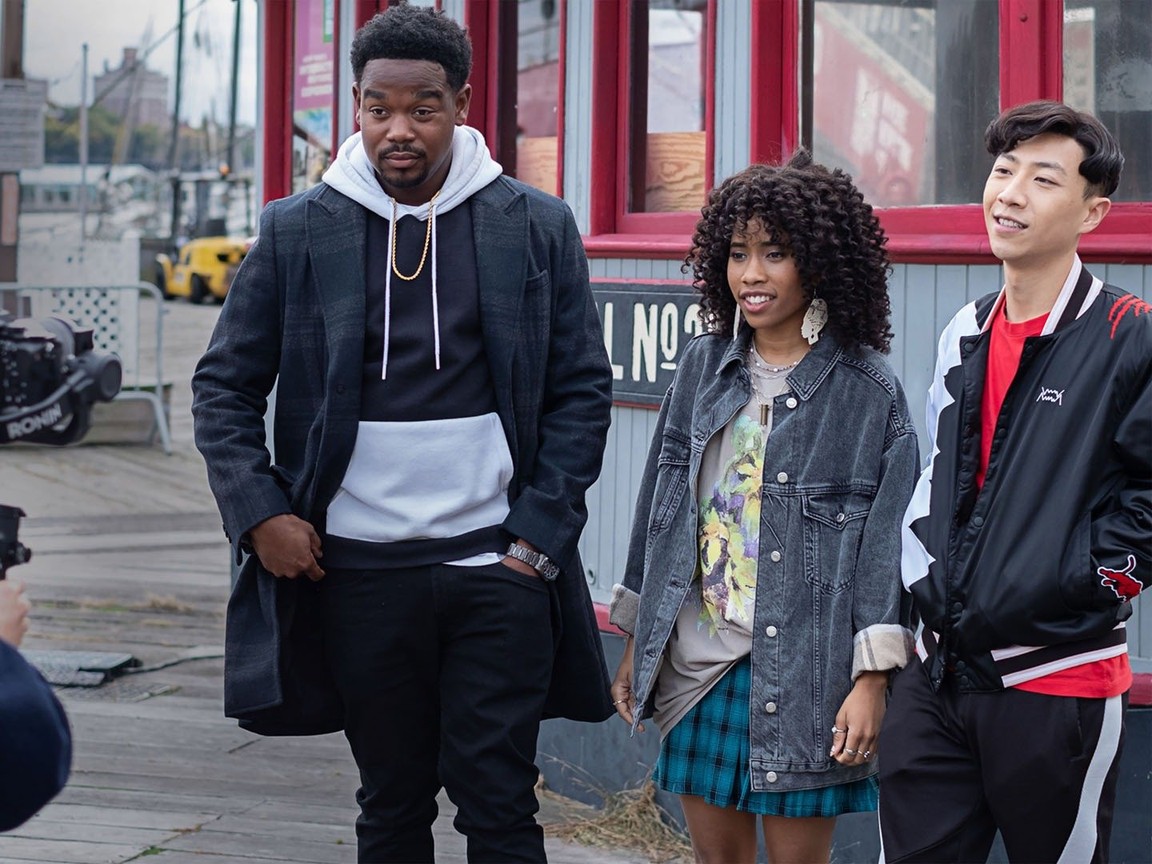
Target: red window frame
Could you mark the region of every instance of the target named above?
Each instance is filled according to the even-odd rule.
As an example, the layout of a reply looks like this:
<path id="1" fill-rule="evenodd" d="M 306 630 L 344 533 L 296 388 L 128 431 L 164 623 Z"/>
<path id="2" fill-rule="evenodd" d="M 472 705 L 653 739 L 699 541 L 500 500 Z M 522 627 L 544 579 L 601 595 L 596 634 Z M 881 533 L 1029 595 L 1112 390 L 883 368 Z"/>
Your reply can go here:
<path id="1" fill-rule="evenodd" d="M 667 257 L 659 249 L 672 243 L 676 254 L 683 254 L 684 234 L 690 234 L 698 218 L 697 212 L 649 213 L 627 212 L 627 190 L 629 182 L 629 153 L 631 130 L 629 111 L 629 71 L 632 67 L 632 45 L 625 35 L 631 33 L 630 0 L 597 0 L 593 10 L 592 124 L 591 131 L 590 222 L 591 246 L 612 254 L 646 254 L 656 257 Z M 708 0 L 706 8 L 705 108 L 705 187 L 710 189 L 714 181 L 715 52 L 716 0 Z"/>
<path id="2" fill-rule="evenodd" d="M 504 83 L 509 75 L 516 76 L 516 44 L 518 37 L 517 3 L 506 0 L 466 0 L 464 13 L 466 26 L 473 45 L 472 97 L 469 112 L 469 124 L 480 131 L 484 136 L 492 156 L 506 167 L 515 163 L 515 136 L 516 106 L 513 100 L 502 98 L 504 94 L 512 92 Z M 555 190 L 545 190 L 562 197 L 564 168 L 567 7 L 567 0 L 558 0 L 559 25 L 557 116 L 557 181 Z M 510 149 L 513 155 L 510 160 L 507 154 Z"/>
<path id="3" fill-rule="evenodd" d="M 627 0 L 596 0 L 593 11 L 592 117 L 589 234 L 585 241 L 590 255 L 602 257 L 677 258 L 683 255 L 696 218 L 692 213 L 625 213 L 627 80 Z M 750 75 L 762 97 L 750 100 L 750 154 L 753 161 L 777 161 L 799 143 L 800 43 L 800 0 L 758 0 L 752 3 Z M 1039 98 L 1062 97 L 1063 5 L 1049 0 L 999 0 L 1001 107 Z M 979 204 L 882 209 L 878 214 L 888 235 L 890 256 L 898 263 L 992 263 Z M 295 0 L 265 4 L 265 133 L 263 143 L 265 201 L 291 193 L 291 143 L 292 30 Z M 1085 260 L 1119 263 L 1152 263 L 1152 202 L 1117 202 L 1099 228 L 1081 240 L 1080 251 Z M 476 51 L 473 78 L 487 85 L 474 88 L 470 121 L 488 135 L 500 108 L 497 99 L 489 100 L 498 35 L 496 0 L 465 0 L 465 13 Z M 706 184 L 713 185 L 715 0 L 708 0 L 709 30 L 706 112 Z M 337 22 L 341 3 L 354 3 L 354 17 L 358 25 L 395 0 L 337 0 Z M 560 104 L 558 170 L 562 190 L 564 123 Z M 561 100 L 565 84 L 563 46 L 561 50 Z M 566 34 L 566 4 L 561 3 L 561 29 Z"/>
<path id="4" fill-rule="evenodd" d="M 781 94 L 780 100 L 752 100 L 751 151 L 753 161 L 772 161 L 793 150 L 799 140 L 799 45 L 801 22 L 796 0 L 764 0 L 753 4 L 752 37 L 754 46 L 751 79 L 761 82 L 760 92 Z M 1062 95 L 1063 4 L 1045 0 L 999 0 L 1000 104 L 1002 108 L 1036 99 L 1060 99 Z M 900 263 L 996 263 L 988 245 L 981 206 L 973 204 L 880 209 L 877 214 L 889 238 L 888 251 L 893 260 Z M 1117 202 L 1099 228 L 1081 240 L 1079 253 L 1087 261 L 1152 263 L 1152 202 Z"/>
<path id="5" fill-rule="evenodd" d="M 285 2 L 264 4 L 265 19 L 263 32 L 265 65 L 264 88 L 263 183 L 263 203 L 289 195 L 291 188 L 291 138 L 292 62 L 293 58 L 292 25 L 295 15 L 295 0 L 285 0 Z"/>
<path id="6" fill-rule="evenodd" d="M 279 0 L 264 4 L 265 21 L 262 34 L 264 54 L 264 69 L 263 82 L 265 94 L 263 148 L 263 203 L 292 194 L 292 97 L 293 83 L 295 0 Z M 338 47 L 342 38 L 341 23 L 345 4 L 352 4 L 354 21 L 357 28 L 381 11 L 402 0 L 335 0 L 334 17 L 334 39 Z M 333 93 L 333 138 L 331 151 L 334 156 L 340 143 L 339 93 Z M 334 59 L 338 86 L 348 86 L 347 58 L 337 49 Z M 441 8 L 441 0 L 436 0 L 436 9 Z"/>

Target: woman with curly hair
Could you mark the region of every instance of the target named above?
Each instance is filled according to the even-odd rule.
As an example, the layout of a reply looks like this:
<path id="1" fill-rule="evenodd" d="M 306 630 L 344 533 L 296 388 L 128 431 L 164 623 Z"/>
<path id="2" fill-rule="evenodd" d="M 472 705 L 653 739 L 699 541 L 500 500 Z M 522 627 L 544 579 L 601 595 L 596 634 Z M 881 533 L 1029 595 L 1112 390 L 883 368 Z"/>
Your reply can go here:
<path id="1" fill-rule="evenodd" d="M 698 223 L 688 258 L 706 332 L 687 345 L 662 406 L 640 489 L 624 580 L 613 591 L 611 620 L 631 635 L 611 689 L 618 713 L 637 730 L 650 715 L 663 733 L 654 781 L 680 797 L 698 862 L 754 862 L 758 820 L 773 864 L 828 861 L 836 815 L 876 809 L 877 736 L 885 708 L 888 675 L 906 663 L 913 647 L 900 585 L 900 522 L 917 476 L 918 446 L 901 386 L 884 357 L 891 339 L 884 233 L 848 175 L 816 164 L 801 150 L 784 166 L 752 165 L 713 191 Z"/>

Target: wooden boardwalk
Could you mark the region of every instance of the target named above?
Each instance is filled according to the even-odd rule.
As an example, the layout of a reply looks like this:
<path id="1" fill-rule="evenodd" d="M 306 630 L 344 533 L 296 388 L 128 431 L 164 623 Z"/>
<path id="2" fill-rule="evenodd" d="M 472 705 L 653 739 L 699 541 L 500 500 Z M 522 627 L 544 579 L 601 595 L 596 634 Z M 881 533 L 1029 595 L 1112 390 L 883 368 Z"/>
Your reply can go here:
<path id="1" fill-rule="evenodd" d="M 228 587 L 228 553 L 198 457 L 192 446 L 187 381 L 217 310 L 172 303 L 167 324 L 168 368 L 174 377 L 172 427 L 175 453 L 166 457 L 158 446 L 86 445 L 64 449 L 0 448 L 0 501 L 28 511 L 20 537 L 35 553 L 32 561 L 11 573 L 26 582 L 35 607 L 26 649 L 129 652 L 151 671 L 126 674 L 98 688 L 66 688 L 59 691 L 72 723 L 75 747 L 73 774 L 66 791 L 27 824 L 0 837 L 0 862 L 89 864 L 146 860 L 159 864 L 299 862 L 354 862 L 357 775 L 342 735 L 269 740 L 244 732 L 223 716 L 221 699 L 223 616 Z M 549 859 L 556 864 L 640 864 L 636 855 L 548 839 Z M 438 861 L 464 862 L 464 840 L 450 827 L 454 808 L 443 795 L 436 830 Z M 546 824 L 579 816 L 581 806 L 546 795 L 540 819 Z"/>

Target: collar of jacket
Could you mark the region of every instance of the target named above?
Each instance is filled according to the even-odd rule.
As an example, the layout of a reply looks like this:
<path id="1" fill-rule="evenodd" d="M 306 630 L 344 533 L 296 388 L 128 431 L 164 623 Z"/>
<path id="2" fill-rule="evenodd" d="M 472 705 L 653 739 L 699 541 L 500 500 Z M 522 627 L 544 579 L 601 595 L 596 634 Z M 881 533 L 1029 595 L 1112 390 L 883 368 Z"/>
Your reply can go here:
<path id="1" fill-rule="evenodd" d="M 1077 253 L 1074 257 L 1072 266 L 1050 312 L 1047 316 L 1040 335 L 1046 336 L 1065 328 L 1085 314 L 1095 301 L 1104 285 L 1103 281 L 1093 276 L 1083 264 Z M 977 312 L 981 333 L 988 331 L 995 317 L 1006 301 L 1006 288 L 1002 287 L 994 302 L 980 318 L 981 310 Z"/>
<path id="2" fill-rule="evenodd" d="M 844 352 L 837 342 L 826 332 L 802 359 L 797 367 L 788 374 L 787 379 L 790 390 L 803 401 L 808 401 L 814 394 L 820 385 L 828 376 Z M 731 341 L 722 359 L 716 374 L 720 375 L 733 364 L 746 365 L 746 358 L 751 345 L 753 330 L 748 327 L 743 327 L 737 338 Z"/>

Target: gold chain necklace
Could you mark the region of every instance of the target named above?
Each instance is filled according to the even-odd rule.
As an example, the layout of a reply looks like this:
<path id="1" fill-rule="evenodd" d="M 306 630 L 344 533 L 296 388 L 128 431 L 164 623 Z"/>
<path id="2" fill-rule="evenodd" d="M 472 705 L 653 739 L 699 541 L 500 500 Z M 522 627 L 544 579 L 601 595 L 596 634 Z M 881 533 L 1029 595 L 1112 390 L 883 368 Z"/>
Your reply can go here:
<path id="1" fill-rule="evenodd" d="M 416 271 L 411 275 L 405 275 L 398 270 L 396 262 L 398 227 L 396 221 L 397 203 L 393 197 L 392 218 L 392 231 L 391 264 L 392 271 L 400 280 L 413 281 L 420 275 L 425 264 L 430 244 L 435 203 L 440 193 L 439 189 L 429 201 L 429 212 L 427 222 L 422 254 Z"/>

